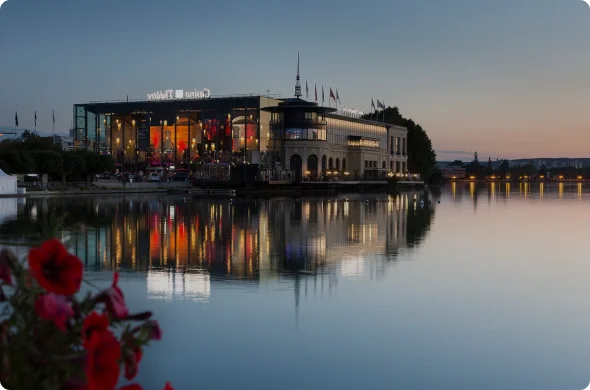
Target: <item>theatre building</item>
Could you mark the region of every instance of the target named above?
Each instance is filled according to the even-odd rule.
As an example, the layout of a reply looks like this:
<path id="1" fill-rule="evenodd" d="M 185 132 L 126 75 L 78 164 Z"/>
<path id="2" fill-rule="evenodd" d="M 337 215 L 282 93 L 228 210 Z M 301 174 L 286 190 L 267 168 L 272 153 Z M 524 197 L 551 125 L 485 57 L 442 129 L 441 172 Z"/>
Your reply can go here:
<path id="1" fill-rule="evenodd" d="M 333 180 L 377 179 L 393 175 L 407 174 L 407 129 L 361 118 L 346 111 L 323 106 L 301 99 L 300 91 L 294 99 L 278 99 L 268 96 L 251 95 L 245 96 L 212 96 L 209 90 L 197 91 L 170 90 L 150 94 L 142 101 L 93 102 L 74 105 L 75 147 L 112 155 L 118 171 L 145 172 L 150 169 L 177 170 L 181 168 L 197 170 L 216 165 L 230 167 L 245 164 L 255 166 L 258 180 L 292 179 L 297 180 L 317 180 L 329 177 Z"/>

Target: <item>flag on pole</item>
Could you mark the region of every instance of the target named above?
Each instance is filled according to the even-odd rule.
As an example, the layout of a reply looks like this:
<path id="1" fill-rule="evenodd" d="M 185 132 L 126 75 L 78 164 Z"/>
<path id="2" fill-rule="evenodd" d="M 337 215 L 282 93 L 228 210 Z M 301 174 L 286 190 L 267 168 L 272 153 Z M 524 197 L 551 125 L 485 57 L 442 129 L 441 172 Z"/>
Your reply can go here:
<path id="1" fill-rule="evenodd" d="M 15 126 L 17 127 L 19 126 L 18 119 L 18 115 L 16 111 L 15 112 Z"/>
<path id="2" fill-rule="evenodd" d="M 319 101 L 318 100 L 317 88 L 317 84 L 314 84 L 315 92 L 315 102 Z"/>
<path id="3" fill-rule="evenodd" d="M 322 84 L 322 105 L 323 105 L 325 100 L 324 97 L 324 88 Z"/>
<path id="4" fill-rule="evenodd" d="M 52 115 L 53 123 L 55 123 L 55 118 L 54 111 L 53 109 Z"/>
<path id="5" fill-rule="evenodd" d="M 333 99 L 336 104 L 336 97 L 331 88 L 330 86 L 330 99 Z"/>
<path id="6" fill-rule="evenodd" d="M 309 99 L 309 93 L 307 80 L 306 82 L 306 99 Z"/>
<path id="7" fill-rule="evenodd" d="M 373 112 L 375 108 L 375 106 L 373 98 L 371 100 L 371 111 Z"/>
<path id="8" fill-rule="evenodd" d="M 36 128 L 37 122 L 37 117 L 36 112 L 35 110 L 34 119 L 34 125 Z"/>
<path id="9" fill-rule="evenodd" d="M 379 109 L 383 109 L 384 111 L 385 107 L 384 104 L 377 99 L 377 108 Z"/>
<path id="10" fill-rule="evenodd" d="M 340 98 L 339 95 L 337 88 L 336 91 L 336 98 L 337 102 L 341 104 Z"/>

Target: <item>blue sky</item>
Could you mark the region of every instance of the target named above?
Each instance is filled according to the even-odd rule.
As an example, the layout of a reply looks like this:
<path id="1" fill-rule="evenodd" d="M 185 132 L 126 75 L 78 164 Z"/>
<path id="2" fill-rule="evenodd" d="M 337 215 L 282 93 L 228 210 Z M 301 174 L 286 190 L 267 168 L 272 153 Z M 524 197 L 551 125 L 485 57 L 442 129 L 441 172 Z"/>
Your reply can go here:
<path id="1" fill-rule="evenodd" d="M 402 113 L 426 127 L 441 158 L 461 157 L 477 151 L 481 157 L 590 156 L 586 146 L 589 142 L 590 62 L 590 8 L 582 0 L 373 0 L 360 2 L 316 0 L 283 1 L 113 0 L 8 0 L 0 9 L 0 126 L 13 126 L 15 109 L 19 111 L 20 127 L 33 127 L 33 110 L 37 110 L 39 130 L 51 132 L 51 109 L 56 111 L 56 131 L 62 132 L 70 127 L 73 103 L 143 97 L 150 91 L 171 88 L 210 88 L 213 94 L 263 93 L 267 91 L 292 96 L 297 52 L 301 53 L 301 80 L 338 89 L 344 105 L 368 111 L 371 97 L 399 107 Z"/>

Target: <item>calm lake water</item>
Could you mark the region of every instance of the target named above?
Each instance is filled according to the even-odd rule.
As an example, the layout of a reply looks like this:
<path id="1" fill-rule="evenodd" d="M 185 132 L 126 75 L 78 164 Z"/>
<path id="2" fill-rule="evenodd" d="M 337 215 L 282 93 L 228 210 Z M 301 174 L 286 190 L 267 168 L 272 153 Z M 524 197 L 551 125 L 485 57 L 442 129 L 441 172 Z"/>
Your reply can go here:
<path id="1" fill-rule="evenodd" d="M 68 211 L 63 237 L 86 265 L 87 277 L 98 284 L 109 284 L 112 270 L 120 269 L 127 302 L 134 311 L 153 310 L 164 331 L 164 339 L 148 349 L 137 379 L 148 389 L 159 389 L 170 379 L 177 390 L 208 389 L 381 389 L 582 390 L 590 381 L 590 235 L 590 185 L 484 184 L 457 183 L 445 187 L 438 193 L 410 192 L 395 196 L 371 195 L 249 201 L 171 197 L 88 197 L 15 200 L 0 199 L 0 239 L 25 255 L 27 240 L 52 209 L 57 214 Z"/>

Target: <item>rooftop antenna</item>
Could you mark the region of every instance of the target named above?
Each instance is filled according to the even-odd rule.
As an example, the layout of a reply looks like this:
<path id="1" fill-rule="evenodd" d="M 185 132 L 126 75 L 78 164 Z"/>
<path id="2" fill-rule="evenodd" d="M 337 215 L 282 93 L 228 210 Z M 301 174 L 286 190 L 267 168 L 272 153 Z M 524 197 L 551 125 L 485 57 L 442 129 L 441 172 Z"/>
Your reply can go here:
<path id="1" fill-rule="evenodd" d="M 297 98 L 301 98 L 302 95 L 301 90 L 300 80 L 299 67 L 299 52 L 298 52 L 297 71 L 296 81 L 295 92 L 295 97 Z"/>

